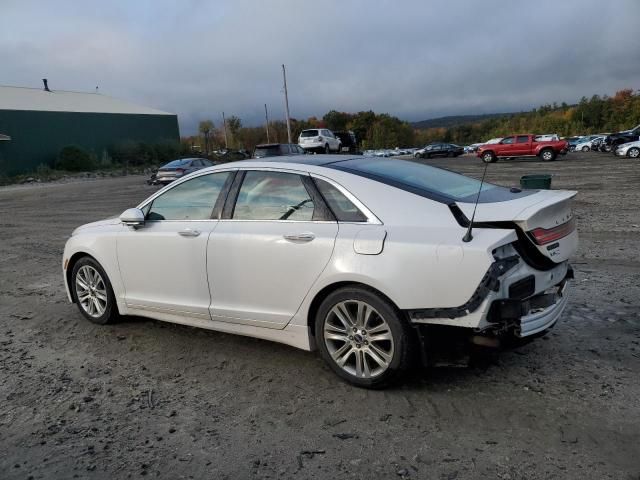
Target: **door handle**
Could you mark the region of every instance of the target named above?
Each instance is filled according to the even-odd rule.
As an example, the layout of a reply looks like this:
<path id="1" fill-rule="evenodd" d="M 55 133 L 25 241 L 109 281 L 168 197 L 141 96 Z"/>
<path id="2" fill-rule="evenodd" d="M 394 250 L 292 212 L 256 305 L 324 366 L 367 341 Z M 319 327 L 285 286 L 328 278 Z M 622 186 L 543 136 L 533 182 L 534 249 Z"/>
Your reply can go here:
<path id="1" fill-rule="evenodd" d="M 199 236 L 201 232 L 199 230 L 195 230 L 188 228 L 178 232 L 180 236 L 189 237 L 195 237 Z"/>
<path id="2" fill-rule="evenodd" d="M 288 234 L 283 235 L 284 238 L 289 241 L 296 242 L 309 242 L 315 239 L 315 235 L 313 233 L 309 232 L 302 232 L 304 233 Z"/>

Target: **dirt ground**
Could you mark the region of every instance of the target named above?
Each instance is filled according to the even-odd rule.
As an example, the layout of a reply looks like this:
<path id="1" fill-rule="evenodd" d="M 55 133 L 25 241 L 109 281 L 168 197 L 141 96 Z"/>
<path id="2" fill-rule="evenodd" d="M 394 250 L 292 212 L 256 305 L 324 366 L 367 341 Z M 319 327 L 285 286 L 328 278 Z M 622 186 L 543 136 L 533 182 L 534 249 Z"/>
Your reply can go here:
<path id="1" fill-rule="evenodd" d="M 384 391 L 366 391 L 343 384 L 315 354 L 264 341 L 134 318 L 104 328 L 87 322 L 65 298 L 60 267 L 63 245 L 71 231 L 80 224 L 118 214 L 155 191 L 138 176 L 62 184 L 0 188 L 0 479 L 129 478 L 143 476 L 174 479 L 315 478 L 530 479 L 640 479 L 640 162 L 604 154 L 579 153 L 552 163 L 525 160 L 490 164 L 487 180 L 511 186 L 525 173 L 553 172 L 553 187 L 580 190 L 575 205 L 581 237 L 571 301 L 561 321 L 547 337 L 503 355 L 489 368 L 445 368 L 417 371 L 403 386 Z M 479 177 L 484 166 L 475 156 L 431 161 Z"/>

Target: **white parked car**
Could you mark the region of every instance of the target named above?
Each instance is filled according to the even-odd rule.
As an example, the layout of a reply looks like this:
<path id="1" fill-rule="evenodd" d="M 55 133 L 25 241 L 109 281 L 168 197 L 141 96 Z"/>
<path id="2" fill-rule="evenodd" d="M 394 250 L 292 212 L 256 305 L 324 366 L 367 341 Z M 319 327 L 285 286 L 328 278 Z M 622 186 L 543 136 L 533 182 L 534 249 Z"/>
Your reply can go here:
<path id="1" fill-rule="evenodd" d="M 586 152 L 590 150 L 591 150 L 592 142 L 596 140 L 600 140 L 604 139 L 604 136 L 596 136 L 590 135 L 592 136 L 587 136 L 580 140 L 580 142 L 576 144 L 575 151 L 579 151 Z"/>
<path id="2" fill-rule="evenodd" d="M 498 138 L 493 138 L 489 140 L 482 144 L 477 144 L 478 146 L 483 145 L 492 144 L 496 144 L 500 143 L 503 139 L 503 137 L 496 137 Z"/>
<path id="3" fill-rule="evenodd" d="M 616 148 L 615 153 L 617 156 L 626 156 L 632 158 L 640 158 L 640 141 L 636 141 L 632 142 L 625 143 L 620 145 Z"/>
<path id="4" fill-rule="evenodd" d="M 480 185 L 478 180 L 426 165 L 398 159 L 334 156 L 274 157 L 273 161 L 246 160 L 203 169 L 170 184 L 117 218 L 91 223 L 77 228 L 64 246 L 63 273 L 68 297 L 88 320 L 103 325 L 122 315 L 134 315 L 276 341 L 307 350 L 316 350 L 339 376 L 360 387 L 381 387 L 408 369 L 430 337 L 433 325 L 466 333 L 469 342 L 485 344 L 542 335 L 556 323 L 567 301 L 567 284 L 573 273 L 567 259 L 576 251 L 578 238 L 571 209 L 572 191 L 511 189 L 485 183 L 479 198 L 472 231 L 469 227 Z"/>
<path id="5" fill-rule="evenodd" d="M 543 134 L 541 135 L 536 135 L 535 137 L 535 141 L 541 141 L 539 142 L 546 141 L 557 141 L 561 138 L 556 134 Z"/>
<path id="6" fill-rule="evenodd" d="M 333 152 L 340 152 L 342 148 L 342 144 L 340 139 L 334 135 L 332 131 L 327 129 L 309 129 L 301 131 L 298 141 L 299 146 L 307 151 L 327 154 Z"/>

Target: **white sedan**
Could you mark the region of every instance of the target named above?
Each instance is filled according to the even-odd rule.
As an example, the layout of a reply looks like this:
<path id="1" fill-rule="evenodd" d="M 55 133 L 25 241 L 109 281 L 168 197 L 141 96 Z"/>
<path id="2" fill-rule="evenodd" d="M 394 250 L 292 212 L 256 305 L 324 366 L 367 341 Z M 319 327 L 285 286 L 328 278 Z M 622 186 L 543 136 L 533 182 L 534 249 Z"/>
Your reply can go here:
<path id="1" fill-rule="evenodd" d="M 616 147 L 616 149 L 614 153 L 618 156 L 624 156 L 632 158 L 640 158 L 640 141 L 633 141 L 635 142 L 630 142 L 622 144 Z"/>
<path id="2" fill-rule="evenodd" d="M 117 218 L 90 223 L 76 229 L 64 247 L 63 270 L 68 297 L 89 321 L 104 325 L 120 315 L 135 315 L 276 341 L 307 350 L 317 350 L 334 372 L 349 382 L 362 387 L 380 387 L 401 376 L 420 355 L 438 332 L 449 330 L 473 343 L 496 346 L 500 342 L 542 335 L 556 323 L 567 301 L 567 284 L 573 273 L 567 259 L 575 252 L 578 239 L 570 204 L 576 192 L 511 189 L 485 183 L 480 190 L 479 180 L 415 162 L 395 159 L 322 155 L 235 162 L 202 169 L 167 186 Z M 469 227 L 479 195 L 473 228 Z"/>

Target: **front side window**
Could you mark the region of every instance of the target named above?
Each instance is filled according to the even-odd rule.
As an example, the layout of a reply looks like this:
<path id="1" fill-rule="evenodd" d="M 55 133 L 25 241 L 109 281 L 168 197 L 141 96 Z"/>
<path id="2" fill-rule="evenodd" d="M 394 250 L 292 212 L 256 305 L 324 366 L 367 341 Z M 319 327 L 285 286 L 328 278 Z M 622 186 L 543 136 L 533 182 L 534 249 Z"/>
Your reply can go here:
<path id="1" fill-rule="evenodd" d="M 210 219 L 217 199 L 228 177 L 231 172 L 221 172 L 196 177 L 184 182 L 169 190 L 153 200 L 146 217 L 149 221 L 168 220 L 205 220 Z"/>
<path id="2" fill-rule="evenodd" d="M 514 137 L 506 137 L 500 142 L 503 144 L 513 144 L 514 142 Z"/>
<path id="3" fill-rule="evenodd" d="M 313 220 L 314 204 L 299 175 L 281 172 L 255 171 L 247 172 L 239 192 L 232 218 L 238 220 L 286 220 L 309 221 Z"/>
<path id="4" fill-rule="evenodd" d="M 357 206 L 352 203 L 342 192 L 328 182 L 315 178 L 314 177 L 314 182 L 331 210 L 338 221 L 347 222 L 366 222 L 367 218 L 365 214 L 360 211 Z"/>

